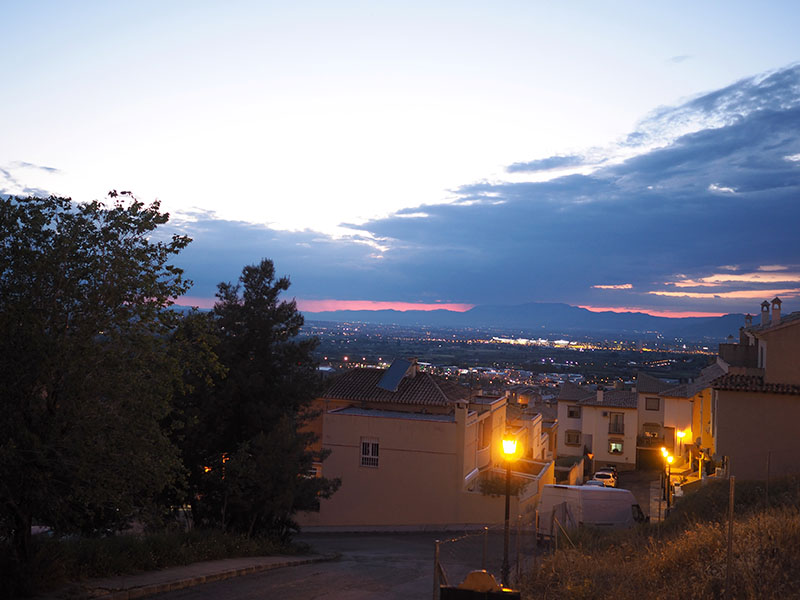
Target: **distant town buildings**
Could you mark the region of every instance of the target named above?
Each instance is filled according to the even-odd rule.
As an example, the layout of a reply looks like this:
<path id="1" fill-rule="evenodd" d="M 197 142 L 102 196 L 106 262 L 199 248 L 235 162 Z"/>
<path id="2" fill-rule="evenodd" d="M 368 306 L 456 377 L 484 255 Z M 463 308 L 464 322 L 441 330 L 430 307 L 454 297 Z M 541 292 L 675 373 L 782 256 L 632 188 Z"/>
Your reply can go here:
<path id="1" fill-rule="evenodd" d="M 312 426 L 329 458 L 315 467 L 318 474 L 342 478 L 342 486 L 332 499 L 323 501 L 320 512 L 301 515 L 301 525 L 355 529 L 459 526 L 498 522 L 502 505 L 492 486 L 504 472 L 505 463 L 500 449 L 503 436 L 514 436 L 520 448 L 512 470 L 521 491 L 512 503 L 514 515 L 533 512 L 543 483 L 580 483 L 598 468 L 612 466 L 621 469 L 664 469 L 664 452 L 674 457 L 674 469 L 681 481 L 696 481 L 709 475 L 732 474 L 749 480 L 799 473 L 800 440 L 795 430 L 800 418 L 800 311 L 782 317 L 780 299 L 763 303 L 759 324 L 748 315 L 738 340 L 719 345 L 719 354 L 693 378 L 678 380 L 639 371 L 631 381 L 619 380 L 608 386 L 584 385 L 584 376 L 569 371 L 537 374 L 516 369 L 438 367 L 452 378 L 431 374 L 437 368 L 411 360 L 395 360 L 389 369 L 358 368 L 330 373 L 328 389 L 314 404 L 320 414 Z M 488 381 L 495 391 L 483 388 Z"/>

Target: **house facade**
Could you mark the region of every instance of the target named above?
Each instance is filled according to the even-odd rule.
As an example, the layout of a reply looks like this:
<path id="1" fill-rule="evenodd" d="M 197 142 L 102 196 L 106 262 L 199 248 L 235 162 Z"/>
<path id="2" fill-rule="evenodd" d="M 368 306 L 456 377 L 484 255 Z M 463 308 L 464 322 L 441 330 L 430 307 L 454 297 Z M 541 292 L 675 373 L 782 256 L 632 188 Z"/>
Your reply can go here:
<path id="1" fill-rule="evenodd" d="M 780 299 L 776 298 L 771 301 L 762 303 L 760 324 L 754 325 L 749 315 L 741 331 L 739 344 L 724 344 L 720 346 L 720 356 L 729 366 L 728 373 L 713 381 L 712 414 L 712 427 L 716 440 L 716 451 L 719 456 L 726 457 L 729 474 L 745 479 L 759 479 L 800 473 L 800 437 L 797 433 L 797 424 L 800 420 L 800 311 L 782 317 Z"/>
<path id="2" fill-rule="evenodd" d="M 558 416 L 561 432 L 558 438 L 558 457 L 568 456 L 585 457 L 587 469 L 592 472 L 598 468 L 606 466 L 614 466 L 621 470 L 630 470 L 636 468 L 637 396 L 635 392 L 623 390 L 605 390 L 589 391 L 566 382 L 562 387 L 558 403 Z"/>
<path id="3" fill-rule="evenodd" d="M 334 378 L 325 393 L 314 402 L 319 415 L 312 427 L 320 437 L 319 443 L 330 455 L 319 467 L 319 475 L 341 479 L 341 487 L 330 499 L 322 500 L 319 513 L 300 513 L 298 520 L 302 526 L 344 529 L 414 529 L 487 524 L 502 521 L 504 514 L 504 498 L 483 493 L 484 482 L 505 474 L 505 459 L 502 453 L 503 433 L 510 432 L 518 440 L 518 450 L 512 463 L 513 476 L 524 486 L 518 497 L 511 498 L 513 516 L 532 510 L 542 485 L 553 481 L 553 462 L 534 460 L 542 453 L 541 419 L 507 419 L 507 398 L 503 396 L 470 396 L 468 390 L 451 382 L 420 371 L 415 362 L 396 361 L 388 371 L 377 369 L 353 369 Z M 392 370 L 396 372 L 393 380 L 385 380 Z"/>

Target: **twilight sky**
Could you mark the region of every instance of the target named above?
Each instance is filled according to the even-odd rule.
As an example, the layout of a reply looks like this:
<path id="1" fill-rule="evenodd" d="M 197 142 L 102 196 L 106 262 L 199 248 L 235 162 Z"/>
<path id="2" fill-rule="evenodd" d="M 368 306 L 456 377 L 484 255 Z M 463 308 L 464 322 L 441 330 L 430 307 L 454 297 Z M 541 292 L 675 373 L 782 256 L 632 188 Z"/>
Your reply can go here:
<path id="1" fill-rule="evenodd" d="M 236 280 L 242 266 L 269 256 L 293 281 L 291 292 L 306 310 L 337 307 L 508 304 L 539 301 L 675 315 L 757 311 L 761 301 L 780 294 L 786 311 L 800 310 L 800 70 L 796 30 L 800 9 L 796 3 L 708 2 L 463 2 L 15 2 L 0 3 L 5 50 L 0 57 L 0 194 L 54 193 L 84 200 L 103 197 L 110 188 L 131 190 L 145 202 L 158 198 L 173 217 L 168 230 L 180 229 L 196 239 L 178 262 L 195 282 L 191 302 L 208 306 L 218 282 Z"/>

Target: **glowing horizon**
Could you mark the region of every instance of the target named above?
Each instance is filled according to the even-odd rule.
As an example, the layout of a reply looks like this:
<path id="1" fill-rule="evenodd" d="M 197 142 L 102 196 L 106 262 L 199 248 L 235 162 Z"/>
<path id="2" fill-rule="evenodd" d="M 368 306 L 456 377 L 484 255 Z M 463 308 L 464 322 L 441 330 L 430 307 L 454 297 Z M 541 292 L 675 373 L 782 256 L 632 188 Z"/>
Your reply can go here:
<path id="1" fill-rule="evenodd" d="M 728 314 L 724 312 L 683 311 L 662 310 L 658 310 L 636 307 L 603 307 L 587 305 L 579 305 L 578 307 L 594 312 L 634 313 L 643 313 L 652 316 L 672 318 L 701 317 L 719 317 Z"/>
<path id="2" fill-rule="evenodd" d="M 394 310 L 402 312 L 413 310 L 427 311 L 440 310 L 448 310 L 456 312 L 465 312 L 471 309 L 476 305 L 461 303 L 423 303 L 363 300 L 337 300 L 333 299 L 315 300 L 308 300 L 298 299 L 297 304 L 299 309 L 304 312 L 318 312 L 342 310 Z"/>
<path id="3" fill-rule="evenodd" d="M 394 310 L 402 312 L 410 310 L 428 311 L 439 310 L 448 310 L 456 312 L 465 312 L 476 306 L 472 304 L 458 303 L 423 303 L 363 300 L 342 300 L 330 299 L 318 300 L 296 299 L 298 310 L 311 313 L 341 310 Z M 181 306 L 190 306 L 205 309 L 212 309 L 217 299 L 192 296 L 182 296 L 174 300 L 175 304 Z"/>

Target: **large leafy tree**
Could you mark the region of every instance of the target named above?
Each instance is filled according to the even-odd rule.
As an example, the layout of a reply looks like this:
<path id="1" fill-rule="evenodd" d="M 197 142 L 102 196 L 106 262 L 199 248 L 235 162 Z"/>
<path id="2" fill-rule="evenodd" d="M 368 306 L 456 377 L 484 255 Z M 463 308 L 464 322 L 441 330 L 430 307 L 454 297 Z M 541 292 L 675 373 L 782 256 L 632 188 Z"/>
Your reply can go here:
<path id="1" fill-rule="evenodd" d="M 279 298 L 289 287 L 288 277 L 275 278 L 274 264 L 264 259 L 259 264 L 245 267 L 237 284 L 219 284 L 216 304 L 211 318 L 216 330 L 216 351 L 227 374 L 212 387 L 199 383 L 182 399 L 186 424 L 182 443 L 194 494 L 193 509 L 196 521 L 251 534 L 288 535 L 294 528 L 292 516 L 297 510 L 312 510 L 318 507 L 319 498 L 330 496 L 338 486 L 338 481 L 309 476 L 315 461 L 321 461 L 325 456 L 309 449 L 314 436 L 302 428 L 311 416 L 310 403 L 319 389 L 320 382 L 312 352 L 317 343 L 315 339 L 297 337 L 304 320 L 293 302 Z"/>
<path id="2" fill-rule="evenodd" d="M 124 526 L 146 502 L 172 483 L 181 469 L 176 451 L 159 424 L 169 410 L 175 378 L 180 377 L 179 358 L 168 342 L 178 315 L 167 307 L 190 285 L 168 261 L 191 241 L 182 235 L 158 241 L 154 231 L 169 220 L 157 203 L 147 206 L 126 193 L 111 192 L 109 206 L 99 202 L 77 203 L 65 198 L 0 198 L 0 433 L 0 523 L 4 536 L 12 536 L 19 560 L 28 558 L 31 523 L 35 521 L 59 531 L 97 532 Z"/>

